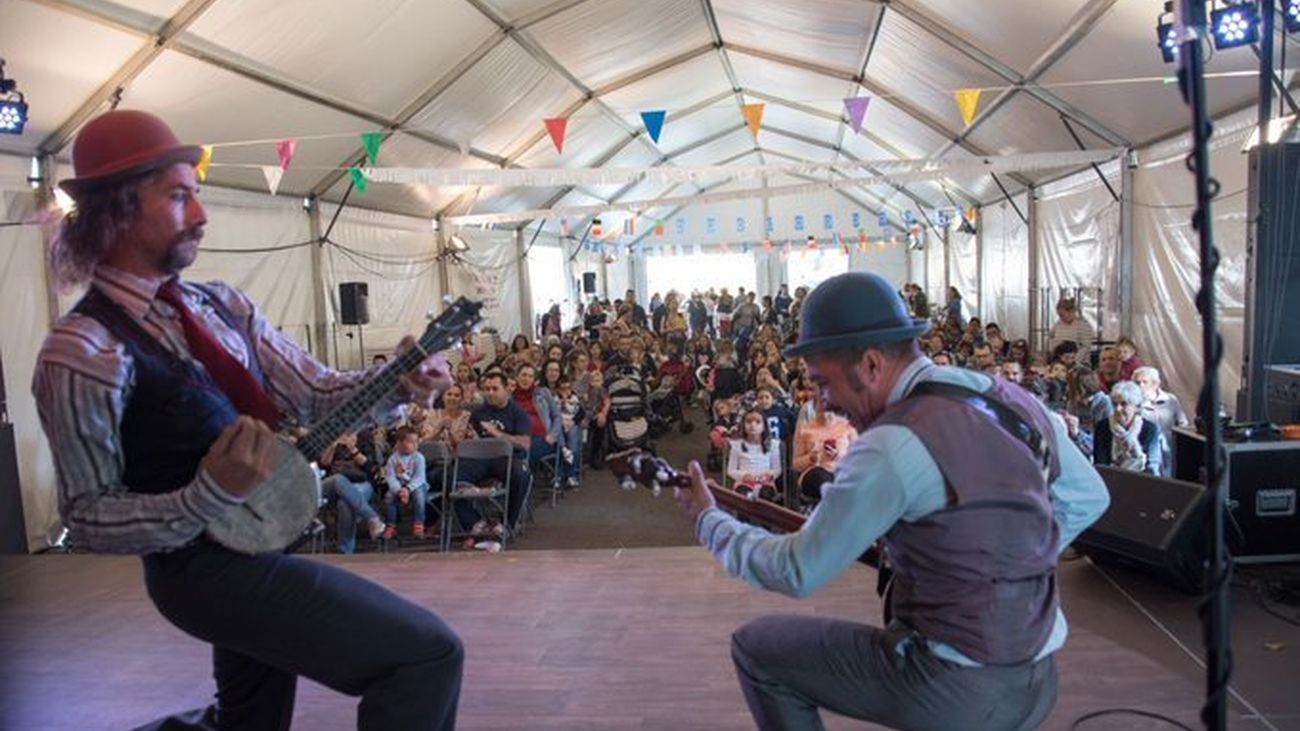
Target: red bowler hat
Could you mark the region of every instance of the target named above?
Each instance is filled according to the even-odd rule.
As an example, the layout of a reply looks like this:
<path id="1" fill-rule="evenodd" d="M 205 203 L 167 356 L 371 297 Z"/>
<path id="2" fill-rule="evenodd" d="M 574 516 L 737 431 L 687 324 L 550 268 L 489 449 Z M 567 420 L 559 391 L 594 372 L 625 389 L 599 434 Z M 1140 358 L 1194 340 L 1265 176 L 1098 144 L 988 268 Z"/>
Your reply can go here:
<path id="1" fill-rule="evenodd" d="M 74 197 L 96 186 L 158 169 L 179 162 L 197 165 L 202 155 L 202 147 L 195 145 L 183 145 L 164 121 L 152 114 L 136 110 L 114 110 L 92 119 L 81 129 L 73 145 L 72 154 L 75 177 L 59 182 L 60 188 Z"/>

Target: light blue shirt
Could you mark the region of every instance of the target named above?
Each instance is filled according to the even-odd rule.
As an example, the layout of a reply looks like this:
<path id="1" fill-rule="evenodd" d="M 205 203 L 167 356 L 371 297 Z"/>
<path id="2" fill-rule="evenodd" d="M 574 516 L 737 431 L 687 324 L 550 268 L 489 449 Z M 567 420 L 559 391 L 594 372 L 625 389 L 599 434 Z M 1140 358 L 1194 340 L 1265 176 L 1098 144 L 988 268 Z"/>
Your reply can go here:
<path id="1" fill-rule="evenodd" d="M 886 424 L 859 435 L 840 461 L 833 481 L 823 486 L 822 500 L 799 532 L 775 535 L 760 527 L 744 524 L 716 507 L 703 512 L 696 525 L 697 536 L 730 573 L 758 587 L 797 597 L 808 596 L 854 563 L 877 540 L 899 520 L 913 522 L 946 506 L 946 489 L 939 467 L 917 436 L 907 427 Z M 1052 413 L 1062 472 L 1048 487 L 1054 516 L 1059 529 L 1061 551 L 1106 510 L 1110 498 L 1101 478 L 1069 438 L 1063 421 Z M 887 401 L 891 405 L 905 397 L 918 382 L 934 380 L 985 392 L 993 380 L 982 373 L 935 365 L 923 356 L 904 369 Z M 1064 645 L 1068 630 L 1064 615 L 1059 609 L 1052 632 L 1037 656 L 1042 658 Z M 959 664 L 979 665 L 949 645 L 931 641 L 935 654 Z"/>

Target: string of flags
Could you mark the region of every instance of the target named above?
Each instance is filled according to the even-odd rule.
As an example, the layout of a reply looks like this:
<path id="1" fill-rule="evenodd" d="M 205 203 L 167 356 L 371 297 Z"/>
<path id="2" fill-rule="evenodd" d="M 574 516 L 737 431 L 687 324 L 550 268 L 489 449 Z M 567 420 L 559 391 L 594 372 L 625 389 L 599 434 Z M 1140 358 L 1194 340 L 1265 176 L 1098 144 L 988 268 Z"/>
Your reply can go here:
<path id="1" fill-rule="evenodd" d="M 297 138 L 286 138 L 274 141 L 274 146 L 280 165 L 260 165 L 270 194 L 274 195 L 296 152 Z M 867 95 L 843 98 L 845 119 L 854 133 L 861 133 L 872 97 Z M 965 124 L 969 126 L 977 113 L 981 92 L 979 88 L 956 89 L 954 95 L 957 108 Z M 367 131 L 360 133 L 360 139 L 368 166 L 376 167 L 382 145 L 392 131 Z M 659 144 L 668 116 L 667 109 L 640 111 L 640 116 L 646 132 L 653 142 Z M 544 127 L 558 154 L 563 154 L 569 119 L 565 117 L 551 117 L 543 120 Z M 748 130 L 756 140 L 760 133 L 766 104 L 756 102 L 744 104 L 741 111 Z M 363 166 L 355 165 L 348 168 L 346 172 L 358 193 L 364 193 L 370 181 Z M 205 180 L 212 164 L 214 145 L 204 145 L 202 156 L 196 168 L 201 182 Z"/>

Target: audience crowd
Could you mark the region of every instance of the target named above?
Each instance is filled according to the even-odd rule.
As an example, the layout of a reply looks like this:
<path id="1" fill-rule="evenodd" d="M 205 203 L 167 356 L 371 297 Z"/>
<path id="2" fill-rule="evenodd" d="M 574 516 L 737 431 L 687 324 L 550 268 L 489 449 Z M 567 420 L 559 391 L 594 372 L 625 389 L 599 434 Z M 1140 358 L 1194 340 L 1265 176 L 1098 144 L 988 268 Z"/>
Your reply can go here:
<path id="1" fill-rule="evenodd" d="M 702 414 L 706 436 L 698 438 L 701 455 L 728 487 L 754 499 L 770 499 L 802 511 L 812 508 L 856 434 L 847 420 L 825 408 L 798 360 L 783 357 L 782 347 L 794 340 L 806 287 L 790 292 L 784 284 L 775 295 L 760 297 L 746 290 L 656 294 L 644 306 L 630 289 L 621 300 L 596 300 L 578 308 L 576 322 L 565 323 L 557 306 L 541 317 L 535 335 L 515 334 L 508 341 L 492 331 L 467 339 L 453 355 L 455 384 L 431 411 L 409 406 L 401 423 L 345 436 L 321 457 L 326 495 L 337 503 L 338 550 L 353 551 L 357 525 L 379 538 L 399 539 L 398 522 L 408 515 L 414 540 L 449 530 L 464 547 L 495 551 L 516 532 L 536 496 L 580 488 L 585 469 L 601 469 L 609 452 L 645 444 L 675 426 L 689 434 Z M 1103 344 L 1072 299 L 1061 299 L 1044 350 L 975 317 L 964 317 L 959 291 L 950 287 L 943 307 L 931 306 L 921 286 L 908 283 L 900 293 L 914 317 L 932 321 L 931 330 L 920 338 L 921 349 L 936 365 L 980 370 L 1028 389 L 1064 420 L 1073 442 L 1097 464 L 1168 476 L 1173 427 L 1189 423 L 1178 398 L 1162 388 L 1159 370 L 1143 362 L 1136 344 L 1125 336 Z M 462 443 L 480 438 L 508 440 L 512 456 L 453 459 Z M 463 486 L 495 481 L 501 492 Z M 430 510 L 448 518 L 428 525 Z"/>

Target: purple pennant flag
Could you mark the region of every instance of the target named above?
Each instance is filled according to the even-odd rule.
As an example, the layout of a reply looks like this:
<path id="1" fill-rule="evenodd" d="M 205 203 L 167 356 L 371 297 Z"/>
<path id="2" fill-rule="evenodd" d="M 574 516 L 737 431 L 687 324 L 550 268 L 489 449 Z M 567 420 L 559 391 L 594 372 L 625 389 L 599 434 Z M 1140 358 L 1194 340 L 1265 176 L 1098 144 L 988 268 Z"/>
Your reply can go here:
<path id="1" fill-rule="evenodd" d="M 844 98 L 844 103 L 849 119 L 850 125 L 855 133 L 860 133 L 863 123 L 866 111 L 871 98 L 867 96 Z"/>

